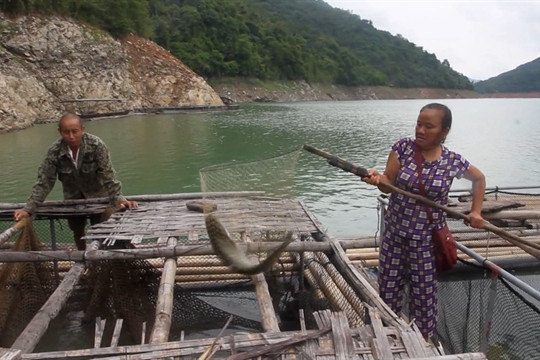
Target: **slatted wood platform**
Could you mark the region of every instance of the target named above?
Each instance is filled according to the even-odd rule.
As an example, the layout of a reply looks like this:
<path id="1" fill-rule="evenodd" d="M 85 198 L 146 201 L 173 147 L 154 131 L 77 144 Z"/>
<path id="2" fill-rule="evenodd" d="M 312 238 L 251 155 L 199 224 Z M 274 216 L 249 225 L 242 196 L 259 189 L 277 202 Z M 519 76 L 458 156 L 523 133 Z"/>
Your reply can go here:
<path id="1" fill-rule="evenodd" d="M 186 204 L 192 200 L 177 199 L 165 201 L 141 202 L 138 209 L 113 214 L 108 221 L 92 226 L 86 234 L 85 239 L 103 241 L 106 246 L 118 241 L 129 241 L 134 244 L 146 243 L 165 244 L 168 237 L 177 237 L 181 241 L 195 242 L 199 239 L 208 240 L 204 219 L 204 214 L 187 209 Z M 284 233 L 290 231 L 299 236 L 305 235 L 309 236 L 319 229 L 314 218 L 301 202 L 291 200 L 266 197 L 233 197 L 228 198 L 222 197 L 206 197 L 203 201 L 216 205 L 217 209 L 214 214 L 231 234 L 237 233 L 246 236 L 259 236 L 268 231 Z"/>
<path id="2" fill-rule="evenodd" d="M 318 330 L 311 330 L 265 333 L 239 334 L 213 338 L 130 346 L 118 346 L 70 351 L 23 354 L 22 359 L 78 358 L 82 359 L 100 356 L 101 359 L 153 359 L 169 357 L 195 358 L 201 356 L 204 352 L 213 347 L 213 358 L 218 359 L 226 358 L 235 360 L 260 358 L 337 360 L 390 359 L 442 359 L 434 347 L 424 341 L 416 328 L 402 329 L 384 326 L 376 309 L 370 309 L 371 325 L 351 328 L 344 314 L 339 312 L 322 311 L 317 313 Z M 444 359 L 486 359 L 483 354 L 473 353 L 447 356 Z"/>

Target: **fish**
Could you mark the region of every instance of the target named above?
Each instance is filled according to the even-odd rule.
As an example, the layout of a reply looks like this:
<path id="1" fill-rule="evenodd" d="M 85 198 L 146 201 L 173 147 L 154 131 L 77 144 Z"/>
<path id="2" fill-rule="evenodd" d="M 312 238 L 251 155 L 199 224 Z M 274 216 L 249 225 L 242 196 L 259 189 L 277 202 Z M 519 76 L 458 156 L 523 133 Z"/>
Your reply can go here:
<path id="1" fill-rule="evenodd" d="M 228 266 L 236 272 L 241 274 L 254 275 L 263 272 L 268 271 L 278 259 L 281 254 L 290 243 L 294 240 L 291 232 L 287 232 L 281 245 L 267 255 L 266 259 L 262 262 L 258 263 L 250 260 L 244 251 L 237 246 L 236 242 L 231 239 L 227 231 L 214 214 L 207 214 L 205 217 L 205 223 L 212 247 L 224 264 Z"/>

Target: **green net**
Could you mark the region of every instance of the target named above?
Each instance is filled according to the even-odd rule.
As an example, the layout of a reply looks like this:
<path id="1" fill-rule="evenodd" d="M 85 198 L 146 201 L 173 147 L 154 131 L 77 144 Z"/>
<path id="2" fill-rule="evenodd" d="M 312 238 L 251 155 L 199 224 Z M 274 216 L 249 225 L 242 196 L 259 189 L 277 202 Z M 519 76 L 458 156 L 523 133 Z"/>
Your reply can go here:
<path id="1" fill-rule="evenodd" d="M 278 196 L 289 196 L 293 195 L 293 184 L 297 163 L 302 150 L 297 149 L 284 154 L 270 158 L 252 162 L 242 163 L 230 163 L 222 164 L 206 167 L 200 170 L 200 174 L 201 188 L 203 193 L 212 192 L 257 191 L 264 191 L 267 195 Z"/>

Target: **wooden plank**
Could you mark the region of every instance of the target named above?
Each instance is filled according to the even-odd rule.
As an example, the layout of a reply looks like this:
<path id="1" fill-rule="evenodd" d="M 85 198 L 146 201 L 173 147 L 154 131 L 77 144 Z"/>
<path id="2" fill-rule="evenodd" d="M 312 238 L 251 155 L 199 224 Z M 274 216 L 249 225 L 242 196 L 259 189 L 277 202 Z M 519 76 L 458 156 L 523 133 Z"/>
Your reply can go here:
<path id="1" fill-rule="evenodd" d="M 118 344 L 119 339 L 122 327 L 123 321 L 123 319 L 117 319 L 116 321 L 114 330 L 113 335 L 111 341 L 111 346 L 117 346 Z"/>
<path id="2" fill-rule="evenodd" d="M 341 312 L 333 313 L 331 318 L 332 330 L 332 337 L 334 345 L 335 355 L 335 360 L 343 360 L 356 359 L 357 357 L 355 353 L 354 345 L 352 340 L 352 336 L 348 322 L 347 317 Z"/>
<path id="3" fill-rule="evenodd" d="M 381 318 L 379 313 L 377 309 L 369 307 L 369 313 L 372 325 L 374 331 L 375 337 L 372 341 L 374 349 L 374 352 L 373 352 L 375 359 L 393 359 L 393 355 L 391 349 L 390 351 L 391 346 L 388 340 Z"/>
<path id="4" fill-rule="evenodd" d="M 313 313 L 314 318 L 319 329 L 325 328 L 327 327 L 331 327 L 331 311 L 327 309 L 323 310 L 321 310 Z"/>
<path id="5" fill-rule="evenodd" d="M 180 341 L 173 341 L 165 343 L 123 346 L 64 351 L 57 351 L 36 353 L 22 354 L 23 359 L 47 359 L 91 357 L 102 357 L 121 353 L 124 360 L 128 354 L 147 353 L 165 350 L 183 350 L 182 354 L 187 355 L 196 353 L 196 348 L 200 348 L 200 354 L 213 343 L 214 338 L 185 340 L 182 336 Z M 298 335 L 298 332 L 280 332 L 276 333 L 255 333 L 230 335 L 234 337 L 234 345 L 237 350 L 248 348 L 255 346 L 263 346 L 277 343 Z M 319 330 L 308 330 L 307 335 L 314 339 L 318 337 L 320 333 Z M 229 343 L 224 343 L 222 346 L 223 350 L 230 350 Z M 328 327 L 326 331 L 331 330 Z"/>
<path id="6" fill-rule="evenodd" d="M 236 354 L 228 357 L 227 360 L 240 360 L 249 359 L 269 353 L 283 348 L 303 342 L 307 340 L 321 336 L 331 330 L 327 328 L 316 331 L 315 333 L 303 335 L 296 335 L 288 339 L 275 344 L 270 345 L 266 345 L 261 349 Z"/>
<path id="7" fill-rule="evenodd" d="M 414 359 L 417 360 L 488 360 L 488 359 L 484 353 L 464 353 L 460 354 L 454 354 L 450 355 L 438 356 L 425 357 Z"/>
<path id="8" fill-rule="evenodd" d="M 98 316 L 96 319 L 95 325 L 94 344 L 94 348 L 100 348 L 101 346 L 104 332 L 106 323 L 106 319 L 102 319 Z"/>
<path id="9" fill-rule="evenodd" d="M 409 357 L 414 358 L 423 357 L 430 354 L 426 353 L 424 349 L 421 345 L 417 338 L 417 336 L 414 332 L 410 331 L 402 331 L 400 334 L 403 344 Z"/>
<path id="10" fill-rule="evenodd" d="M 17 360 L 21 359 L 21 350 L 15 349 L 0 348 L 0 360 Z"/>
<path id="11" fill-rule="evenodd" d="M 146 342 L 146 333 L 147 323 L 146 321 L 142 323 L 141 341 L 141 344 L 145 344 Z"/>
<path id="12" fill-rule="evenodd" d="M 276 314 L 264 274 L 257 274 L 251 276 L 253 284 L 254 282 L 256 295 L 261 315 L 261 322 L 264 332 L 280 332 L 279 325 Z"/>

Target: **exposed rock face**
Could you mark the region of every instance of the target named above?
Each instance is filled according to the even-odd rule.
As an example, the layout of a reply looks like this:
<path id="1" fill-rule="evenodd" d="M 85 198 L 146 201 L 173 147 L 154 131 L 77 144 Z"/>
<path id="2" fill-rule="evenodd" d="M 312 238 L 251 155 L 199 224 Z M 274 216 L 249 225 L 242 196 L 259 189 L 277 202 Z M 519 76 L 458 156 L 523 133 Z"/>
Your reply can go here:
<path id="1" fill-rule="evenodd" d="M 204 80 L 166 50 L 151 42 L 132 35 L 118 41 L 100 30 L 81 25 L 71 20 L 57 17 L 41 17 L 29 16 L 10 20 L 0 13 L 0 120 L 0 132 L 25 128 L 37 122 L 56 121 L 64 111 L 91 112 L 110 112 L 149 107 L 202 105 L 207 106 L 224 106 L 220 97 Z M 80 102 L 68 101 L 74 99 L 114 99 L 119 101 L 102 101 Z"/>

